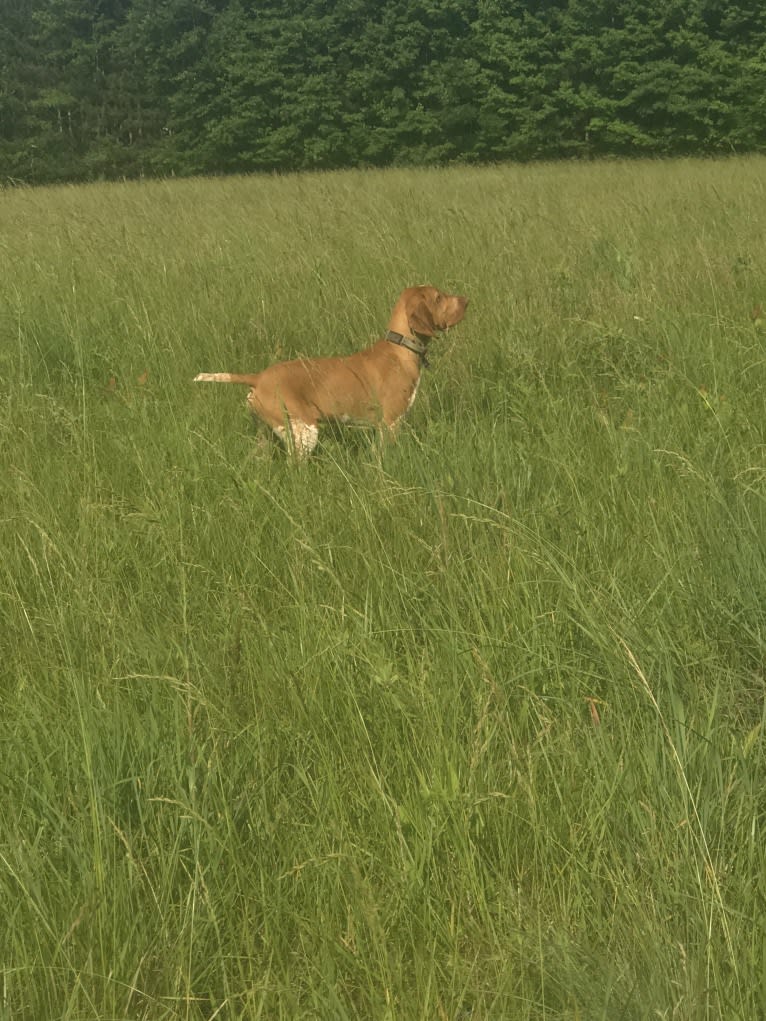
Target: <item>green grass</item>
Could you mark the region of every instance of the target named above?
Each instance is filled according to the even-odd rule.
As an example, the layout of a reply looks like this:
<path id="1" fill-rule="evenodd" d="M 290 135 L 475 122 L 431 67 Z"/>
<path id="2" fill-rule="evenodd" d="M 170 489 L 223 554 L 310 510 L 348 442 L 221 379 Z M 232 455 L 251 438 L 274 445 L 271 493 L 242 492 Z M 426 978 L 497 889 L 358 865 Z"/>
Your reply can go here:
<path id="1" fill-rule="evenodd" d="M 0 1019 L 265 1019 L 749 1021 L 766 1015 L 766 673 L 766 334 L 750 310 L 766 298 L 766 160 L 754 158 L 718 162 L 622 163 L 192 181 L 0 192 L 0 671 L 0 965 Z M 327 435 L 308 464 L 291 464 L 277 447 L 260 447 L 239 389 L 194 386 L 197 371 L 255 371 L 279 356 L 349 352 L 380 336 L 399 290 L 424 281 L 471 296 L 466 322 L 433 346 L 432 364 L 399 442 L 382 452 L 364 431 Z"/>

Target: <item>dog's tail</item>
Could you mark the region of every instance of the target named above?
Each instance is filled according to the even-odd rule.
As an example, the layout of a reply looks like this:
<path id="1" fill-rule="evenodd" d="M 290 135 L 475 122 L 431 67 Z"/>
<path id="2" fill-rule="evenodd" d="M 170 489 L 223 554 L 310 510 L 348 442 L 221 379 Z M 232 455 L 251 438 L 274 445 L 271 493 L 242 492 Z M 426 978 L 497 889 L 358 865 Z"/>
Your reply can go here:
<path id="1" fill-rule="evenodd" d="M 241 375 L 229 373 L 200 373 L 195 377 L 194 381 L 217 382 L 243 384 L 253 387 L 255 385 L 257 376 L 253 375 Z"/>

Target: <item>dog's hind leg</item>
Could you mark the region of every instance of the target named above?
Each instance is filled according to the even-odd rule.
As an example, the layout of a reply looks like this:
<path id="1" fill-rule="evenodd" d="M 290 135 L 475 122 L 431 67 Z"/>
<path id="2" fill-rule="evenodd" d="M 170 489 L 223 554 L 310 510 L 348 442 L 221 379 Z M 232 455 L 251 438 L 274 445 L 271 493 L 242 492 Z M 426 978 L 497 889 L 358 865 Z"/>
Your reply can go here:
<path id="1" fill-rule="evenodd" d="M 318 427 L 292 418 L 289 422 L 289 430 L 284 426 L 274 426 L 274 432 L 298 461 L 311 454 L 318 441 Z"/>

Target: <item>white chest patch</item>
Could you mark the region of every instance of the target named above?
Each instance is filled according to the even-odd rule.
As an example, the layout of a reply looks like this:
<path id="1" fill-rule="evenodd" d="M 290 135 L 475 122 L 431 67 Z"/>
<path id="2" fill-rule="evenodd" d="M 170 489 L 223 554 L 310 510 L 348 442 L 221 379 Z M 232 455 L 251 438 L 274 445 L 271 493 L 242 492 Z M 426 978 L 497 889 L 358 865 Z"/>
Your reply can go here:
<path id="1" fill-rule="evenodd" d="M 417 393 L 420 380 L 419 375 L 411 394 L 408 402 L 406 411 L 410 410 L 415 400 Z"/>
<path id="2" fill-rule="evenodd" d="M 415 383 L 404 412 L 393 422 L 393 427 L 396 428 L 411 408 L 415 400 L 420 382 L 420 376 Z"/>

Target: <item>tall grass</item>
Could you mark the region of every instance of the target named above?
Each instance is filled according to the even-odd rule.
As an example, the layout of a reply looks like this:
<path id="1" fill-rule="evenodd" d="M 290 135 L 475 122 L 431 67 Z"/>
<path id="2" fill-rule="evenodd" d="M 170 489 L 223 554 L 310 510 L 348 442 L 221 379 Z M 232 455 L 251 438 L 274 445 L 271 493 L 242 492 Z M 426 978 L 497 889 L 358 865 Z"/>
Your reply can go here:
<path id="1" fill-rule="evenodd" d="M 1 668 L 0 1019 L 520 1019 L 742 1019 L 766 1016 L 764 670 L 766 583 L 765 335 L 753 307 L 766 300 L 765 161 L 619 163 L 172 182 L 0 192 Z M 465 323 L 439 341 L 400 442 L 381 452 L 365 432 L 326 434 L 314 459 L 298 466 L 259 441 L 237 389 L 193 386 L 197 371 L 254 371 L 280 356 L 353 351 L 380 335 L 400 288 L 427 281 L 472 297 Z"/>

